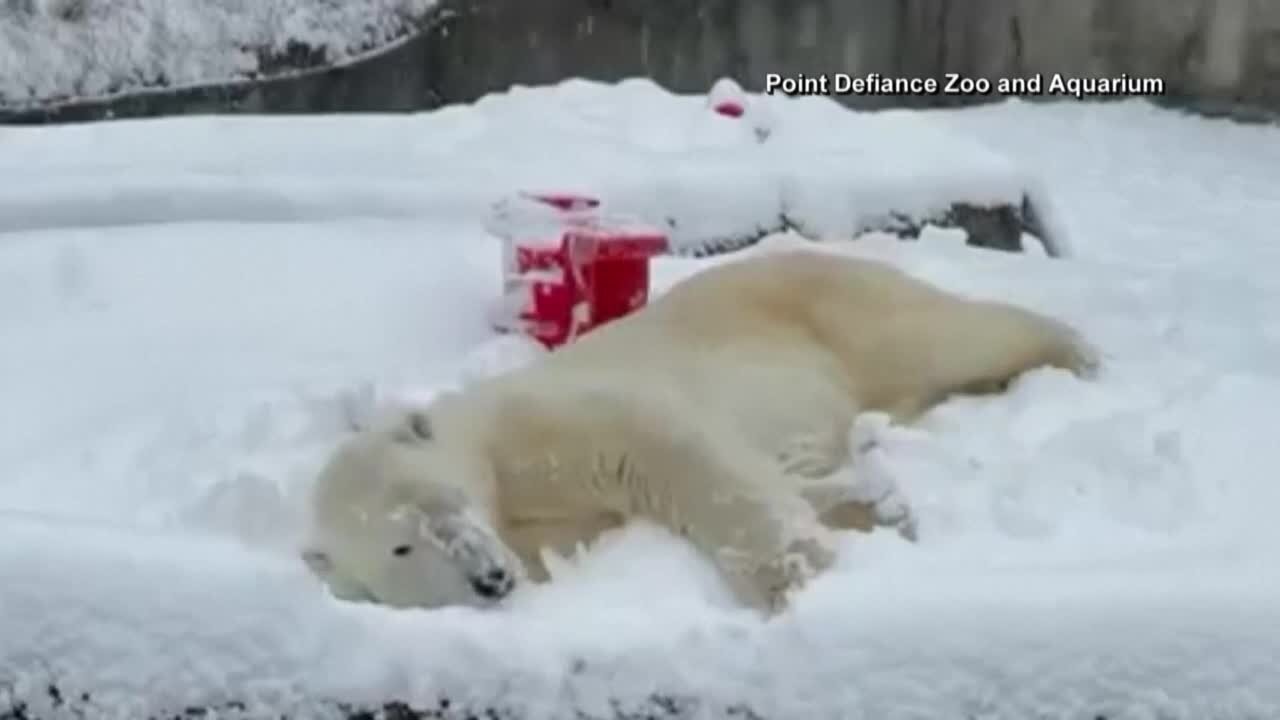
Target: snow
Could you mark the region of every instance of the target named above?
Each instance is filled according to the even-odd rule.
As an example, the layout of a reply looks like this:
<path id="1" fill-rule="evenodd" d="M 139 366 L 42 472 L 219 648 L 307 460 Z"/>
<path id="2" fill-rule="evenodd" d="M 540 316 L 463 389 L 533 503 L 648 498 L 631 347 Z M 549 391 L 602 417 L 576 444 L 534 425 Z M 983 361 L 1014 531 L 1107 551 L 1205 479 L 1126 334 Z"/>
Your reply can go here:
<path id="1" fill-rule="evenodd" d="M 90 692 L 93 718 L 134 717 L 237 700 L 264 711 L 319 718 L 322 698 L 510 708 L 534 717 L 613 716 L 611 701 L 633 708 L 654 694 L 699 700 L 710 716 L 744 705 L 765 718 L 1280 718 L 1280 574 L 1276 570 L 1280 397 L 1280 291 L 1272 214 L 1279 206 L 1280 130 L 1195 119 L 1132 103 L 1045 106 L 1017 103 L 924 115 L 843 116 L 818 100 L 777 105 L 774 156 L 672 114 L 640 83 L 609 89 L 569 83 L 559 93 L 519 90 L 467 107 L 410 117 L 184 119 L 0 131 L 0 174 L 24 179 L 0 191 L 0 609 L 0 688 L 38 709 L 51 703 L 44 686 L 56 679 L 67 696 Z M 309 477 L 355 416 L 530 359 L 529 346 L 489 333 L 484 308 L 500 289 L 501 248 L 482 230 L 486 203 L 520 183 L 578 178 L 583 187 L 718 227 L 737 227 L 777 205 L 777 186 L 758 168 L 789 161 L 795 190 L 838 237 L 849 224 L 851 176 L 834 156 L 861 141 L 842 132 L 812 133 L 819 118 L 903 138 L 918 126 L 926 138 L 898 161 L 962 189 L 948 150 L 927 139 L 958 134 L 1006 153 L 1051 189 L 1076 247 L 1071 260 L 973 250 L 953 231 L 931 230 L 911 244 L 876 234 L 821 249 L 884 259 L 959 292 L 1014 301 L 1074 322 L 1105 352 L 1106 371 L 1092 383 L 1049 370 L 1032 371 L 1003 396 L 949 401 L 915 428 L 881 427 L 869 470 L 895 478 L 919 515 L 920 544 L 910 545 L 888 532 L 845 539 L 838 568 L 803 593 L 790 613 L 767 623 L 736 607 L 708 566 L 683 544 L 641 525 L 558 567 L 554 584 L 523 590 L 506 610 L 413 612 L 341 603 L 327 596 L 293 556 Z M 669 258 L 654 263 L 657 289 L 722 259 Z M 500 109 L 539 107 L 518 134 Z M 749 253 L 801 241 L 777 235 Z"/>
<path id="2" fill-rule="evenodd" d="M 781 229 L 783 215 L 808 235 L 849 234 L 890 223 L 894 214 L 920 219 L 940 214 L 957 202 L 1020 205 L 1025 191 L 1043 194 L 1038 177 L 990 148 L 905 112 L 850 114 L 830 99 L 753 96 L 750 116 L 739 121 L 709 111 L 705 97 L 667 93 L 649 80 L 633 79 L 616 87 L 577 79 L 546 87 L 516 87 L 471 104 L 423 114 L 254 118 L 178 118 L 162 120 L 164 151 L 139 155 L 135 148 L 157 142 L 156 121 L 140 120 L 1 134 L 0 171 L 23 169 L 37 162 L 48 171 L 19 184 L 0 185 L 0 230 L 232 219 L 262 222 L 366 218 L 472 222 L 500 194 L 528 189 L 594 195 L 609 209 L 669 228 L 680 250 L 696 250 Z M 757 140 L 755 120 L 786 112 L 765 143 Z M 814 137 L 824 139 L 815 154 Z"/>
<path id="3" fill-rule="evenodd" d="M 295 44 L 321 54 L 328 65 L 340 65 L 368 51 L 381 50 L 410 35 L 416 22 L 435 4 L 435 0 L 166 0 L 8 0 L 0 5 L 0 107 L 38 106 L 54 102 L 95 99 L 162 86 L 170 88 L 239 81 L 273 72 L 259 52 L 277 57 L 287 55 Z"/>

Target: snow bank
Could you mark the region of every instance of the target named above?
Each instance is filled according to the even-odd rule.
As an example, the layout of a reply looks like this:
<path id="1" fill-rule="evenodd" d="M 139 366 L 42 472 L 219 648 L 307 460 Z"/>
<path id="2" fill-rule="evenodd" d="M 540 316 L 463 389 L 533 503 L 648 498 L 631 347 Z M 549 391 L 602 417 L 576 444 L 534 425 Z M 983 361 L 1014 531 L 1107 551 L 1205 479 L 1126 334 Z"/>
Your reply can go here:
<path id="1" fill-rule="evenodd" d="M 285 120 L 188 119 L 147 123 L 147 143 L 101 145 L 103 125 L 0 134 L 27 161 L 23 184 L 67 201 L 41 228 L 0 233 L 0 696 L 46 707 L 51 679 L 69 696 L 90 693 L 89 718 L 144 717 L 240 700 L 270 716 L 321 717 L 316 702 L 404 700 L 434 708 L 443 694 L 455 710 L 514 707 L 531 717 L 608 716 L 664 698 L 650 715 L 792 718 L 1074 718 L 1268 719 L 1280 716 L 1280 573 L 1276 572 L 1280 399 L 1280 282 L 1273 273 L 1276 129 L 1242 129 L 1127 105 L 1054 108 L 1014 104 L 932 117 L 943 126 L 1000 141 L 1051 183 L 1080 246 L 1071 262 L 963 248 L 957 232 L 929 231 L 915 244 L 877 235 L 825 249 L 885 259 L 961 293 L 1007 299 L 1071 320 L 1103 348 L 1107 371 L 1093 384 L 1048 369 L 1028 374 L 1004 396 L 950 401 L 916 427 L 883 430 L 874 463 L 897 479 L 919 514 L 921 543 L 910 547 L 890 533 L 846 538 L 838 568 L 802 595 L 793 613 L 766 624 L 735 608 L 708 566 L 684 545 L 646 526 L 611 535 L 596 551 L 558 566 L 556 584 L 523 590 L 506 612 L 399 612 L 331 600 L 293 558 L 302 492 L 357 407 L 433 391 L 526 358 L 520 346 L 501 347 L 486 328 L 485 303 L 499 292 L 499 247 L 460 212 L 353 213 L 337 189 L 403 165 L 369 160 L 391 125 L 367 117 L 306 121 L 298 136 L 324 129 L 337 148 L 323 159 L 294 145 Z M 111 183 L 166 178 L 207 172 L 273 189 L 308 208 L 291 216 L 194 195 L 164 224 L 135 224 L 144 204 L 123 208 L 127 221 L 94 226 L 76 203 L 96 184 L 109 199 Z M 458 108 L 452 144 L 475 151 L 476 169 L 459 179 L 498 192 L 513 174 L 546 172 L 529 144 L 484 151 L 482 114 Z M 722 259 L 663 258 L 654 265 L 657 289 Z M 607 168 L 611 140 L 583 139 Z M 256 169 L 293 164 L 294 182 Z M 661 117 L 630 132 L 660 139 Z M 450 144 L 428 134 L 400 151 Z M 526 122 L 567 112 L 558 100 Z M 762 252 L 795 237 L 764 241 Z"/>
<path id="2" fill-rule="evenodd" d="M 1048 370 L 1031 374 L 1006 397 L 949 403 L 918 430 L 892 429 L 881 436 L 882 462 L 916 504 L 926 536 L 914 549 L 886 536 L 847 538 L 841 567 L 803 596 L 794 614 L 767 625 L 736 609 L 709 569 L 689 549 L 652 529 L 615 534 L 599 551 L 560 569 L 557 585 L 526 591 L 506 613 L 403 613 L 333 602 L 291 558 L 300 497 L 324 452 L 341 437 L 349 400 L 372 389 L 388 394 L 451 384 L 507 353 L 485 339 L 478 299 L 496 284 L 497 249 L 461 228 L 433 227 L 434 243 L 412 222 L 298 227 L 190 225 L 18 237 L 0 255 L 6 275 L 30 280 L 6 299 L 5 327 L 18 350 L 1 373 L 18 440 L 5 444 L 0 526 L 0 674 L 13 677 L 21 697 L 38 698 L 51 676 L 92 695 L 95 717 L 133 716 L 236 699 L 262 711 L 308 711 L 322 698 L 372 702 L 395 698 L 430 707 L 446 696 L 457 707 L 498 707 L 553 718 L 572 708 L 610 718 L 610 702 L 641 708 L 654 692 L 716 710 L 745 705 L 765 717 L 915 718 L 964 713 L 1003 718 L 1070 716 L 1071 708 L 1116 718 L 1159 709 L 1169 718 L 1266 717 L 1280 709 L 1280 693 L 1261 680 L 1280 670 L 1280 583 L 1267 551 L 1278 539 L 1268 511 L 1280 497 L 1271 478 L 1280 456 L 1266 441 L 1280 397 L 1280 378 L 1253 372 L 1210 376 L 1196 358 L 1155 366 L 1152 359 L 1191 351 L 1146 325 L 1165 288 L 1129 289 L 1134 273 L 979 253 L 930 237 L 917 246 L 875 236 L 841 251 L 888 260 L 962 292 L 1010 298 L 1078 322 L 1112 354 L 1109 374 L 1093 387 Z M 658 263 L 659 288 L 706 266 L 709 261 L 669 259 Z M 57 271 L 76 242 L 84 243 L 81 281 L 68 287 Z M 1082 304 L 1082 290 L 1097 284 L 1112 290 Z"/>
<path id="3" fill-rule="evenodd" d="M 333 65 L 406 36 L 437 0 L 147 0 L 11 0 L 0 4 L 0 106 L 19 107 L 65 100 L 91 99 L 158 86 L 171 88 L 251 78 L 272 72 L 269 61 L 296 52 L 297 45 Z"/>
<path id="4" fill-rule="evenodd" d="M 746 707 L 767 718 L 830 717 L 880 719 L 955 717 L 1026 718 L 1270 718 L 1280 709 L 1271 680 L 1280 669 L 1280 589 L 1274 581 L 1249 581 L 1247 571 L 1267 579 L 1263 567 L 1207 571 L 1188 584 L 1185 570 L 942 570 L 907 562 L 898 572 L 857 567 L 881 546 L 848 548 L 864 559 L 811 590 L 793 614 L 767 626 L 707 603 L 715 588 L 705 569 L 671 540 L 641 529 L 601 549 L 595 562 L 558 588 L 501 614 L 454 609 L 412 614 L 336 604 L 299 577 L 294 565 L 220 541 L 178 533 L 149 533 L 7 517 L 0 557 L 8 582 L 3 600 L 7 621 L 0 670 L 14 678 L 19 695 L 41 701 L 46 683 L 57 678 L 67 693 L 89 692 L 94 718 L 134 718 L 238 700 L 265 718 L 290 710 L 297 717 L 317 717 L 320 698 L 377 704 L 394 698 L 431 709 L 445 696 L 461 718 L 468 709 L 496 708 L 531 718 L 616 717 L 615 709 L 644 708 L 655 692 L 715 717 L 734 717 L 729 708 Z M 650 710 L 646 717 L 695 716 Z"/>
<path id="5" fill-rule="evenodd" d="M 775 128 L 767 142 L 758 143 L 749 123 L 709 112 L 703 96 L 673 95 L 647 80 L 630 80 L 615 85 L 575 80 L 553 86 L 511 89 L 468 105 L 413 115 L 263 118 L 231 117 L 125 121 L 75 127 L 0 131 L 0 173 L 20 173 L 26 181 L 0 187 L 0 230 L 206 220 L 317 221 L 352 217 L 409 218 L 466 222 L 482 215 L 498 195 L 527 188 L 597 194 L 610 209 L 669 227 L 679 248 L 689 250 L 754 239 L 790 223 L 810 236 L 849 235 L 897 224 L 899 216 L 921 220 L 940 216 L 956 203 L 1019 206 L 1036 179 L 986 146 L 910 112 L 853 113 L 827 98 L 752 97 L 757 113 L 768 113 Z"/>

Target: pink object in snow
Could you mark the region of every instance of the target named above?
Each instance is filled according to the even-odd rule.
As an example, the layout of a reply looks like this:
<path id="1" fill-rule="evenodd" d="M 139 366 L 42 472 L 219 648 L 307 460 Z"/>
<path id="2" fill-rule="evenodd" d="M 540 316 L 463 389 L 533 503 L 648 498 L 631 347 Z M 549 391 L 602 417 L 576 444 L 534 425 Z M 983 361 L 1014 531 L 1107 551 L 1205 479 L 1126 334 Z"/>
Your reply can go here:
<path id="1" fill-rule="evenodd" d="M 733 118 L 741 118 L 745 113 L 745 108 L 742 103 L 734 100 L 727 100 L 714 104 L 713 110 L 721 115 Z"/>

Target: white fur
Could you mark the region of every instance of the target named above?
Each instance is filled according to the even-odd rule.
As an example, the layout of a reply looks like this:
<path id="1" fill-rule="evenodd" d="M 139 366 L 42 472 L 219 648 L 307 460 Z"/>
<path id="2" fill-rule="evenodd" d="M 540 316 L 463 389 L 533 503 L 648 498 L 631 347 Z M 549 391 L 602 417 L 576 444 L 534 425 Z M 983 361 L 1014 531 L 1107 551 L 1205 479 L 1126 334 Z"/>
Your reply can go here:
<path id="1" fill-rule="evenodd" d="M 893 523 L 910 536 L 910 515 L 897 497 L 872 498 L 849 476 L 850 434 L 859 413 L 877 411 L 906 423 L 955 392 L 995 392 L 1025 370 L 1049 364 L 1085 375 L 1096 366 L 1095 354 L 1072 330 L 1055 320 L 1005 304 L 973 301 L 943 292 L 885 264 L 822 253 L 789 251 L 755 255 L 696 274 L 633 315 L 613 322 L 528 366 L 469 385 L 391 423 L 359 434 L 339 448 L 317 481 L 314 498 L 315 534 L 303 557 L 337 594 L 399 606 L 493 603 L 523 581 L 546 579 L 540 548 L 568 552 L 632 517 L 644 517 L 687 539 L 713 562 L 743 602 L 769 612 L 785 608 L 790 593 L 834 562 L 831 531 Z"/>

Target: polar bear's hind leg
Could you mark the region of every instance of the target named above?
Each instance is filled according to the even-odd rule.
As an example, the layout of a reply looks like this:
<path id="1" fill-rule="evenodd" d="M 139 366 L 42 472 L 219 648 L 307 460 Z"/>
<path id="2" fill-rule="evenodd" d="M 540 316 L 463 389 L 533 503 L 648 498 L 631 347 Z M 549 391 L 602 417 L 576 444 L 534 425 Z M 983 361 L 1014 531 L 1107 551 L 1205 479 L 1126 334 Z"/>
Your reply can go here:
<path id="1" fill-rule="evenodd" d="M 864 392 L 865 410 L 883 410 L 899 423 L 911 423 L 933 407 L 956 395 L 990 394 L 1002 392 L 1022 374 L 1038 368 L 1051 367 L 1066 370 L 1082 378 L 1093 377 L 1098 369 L 1097 353 L 1075 330 L 1055 319 L 1017 306 L 994 302 L 977 302 L 958 298 L 951 302 L 895 311 L 866 338 L 854 340 L 848 347 L 836 347 L 837 354 L 850 359 L 852 376 L 859 378 Z"/>
<path id="2" fill-rule="evenodd" d="M 1068 371 L 1083 379 L 1096 375 L 1099 363 L 1096 351 L 1074 329 L 1055 319 L 1020 307 L 1003 303 L 971 301 L 958 308 L 956 321 L 936 329 L 931 349 L 944 360 L 936 366 L 938 400 L 954 394 L 984 394 L 1004 391 L 1017 377 L 1033 369 L 1051 367 Z"/>

